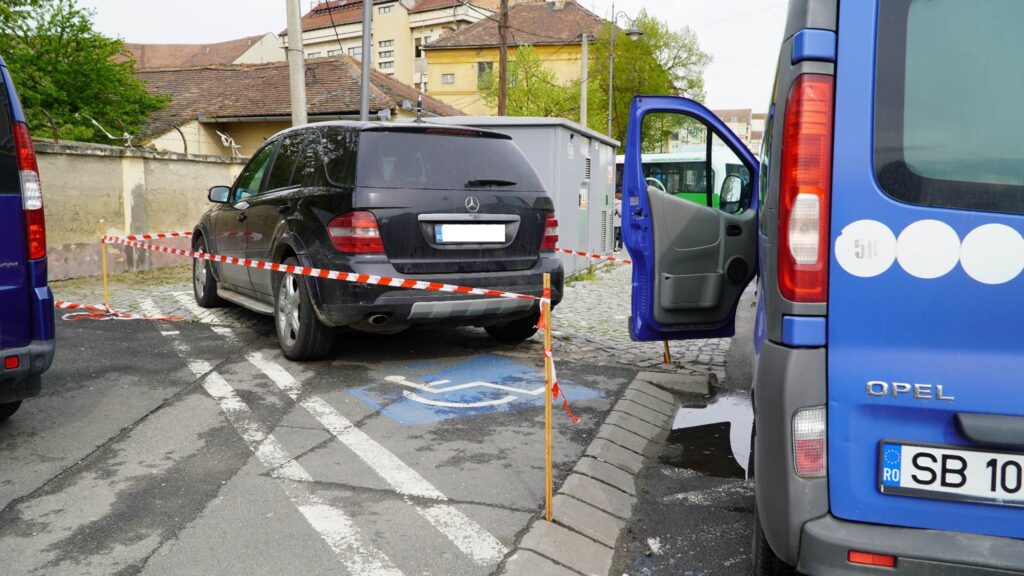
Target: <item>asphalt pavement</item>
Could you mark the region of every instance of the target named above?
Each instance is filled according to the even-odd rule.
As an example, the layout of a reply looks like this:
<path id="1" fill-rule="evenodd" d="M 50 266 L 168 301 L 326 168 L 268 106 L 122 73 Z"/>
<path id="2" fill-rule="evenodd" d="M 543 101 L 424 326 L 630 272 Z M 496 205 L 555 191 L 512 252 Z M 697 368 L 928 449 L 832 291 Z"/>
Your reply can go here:
<path id="1" fill-rule="evenodd" d="M 543 506 L 542 361 L 537 339 L 518 346 L 497 344 L 478 329 L 415 330 L 393 336 L 348 335 L 340 339 L 329 361 L 296 364 L 281 357 L 267 322 L 239 328 L 189 322 L 60 320 L 58 357 L 45 378 L 43 393 L 0 427 L 0 549 L 5 572 L 20 574 L 489 574 L 498 569 L 522 531 Z M 637 370 L 565 361 L 558 363 L 559 379 L 582 422 L 573 426 L 562 412 L 556 412 L 554 450 L 557 486 L 591 443 L 597 427 Z M 143 312 L 160 312 L 142 299 Z"/>
<path id="2" fill-rule="evenodd" d="M 657 457 L 649 459 L 637 479 L 637 502 L 632 519 L 619 541 L 610 574 L 636 576 L 667 575 L 716 576 L 744 576 L 750 573 L 750 546 L 752 534 L 753 484 L 747 476 L 752 415 L 750 396 L 753 344 L 751 336 L 756 311 L 753 291 L 749 290 L 741 300 L 737 313 L 737 330 L 726 358 L 725 377 L 710 396 L 677 395 L 679 406 L 668 438 Z"/>

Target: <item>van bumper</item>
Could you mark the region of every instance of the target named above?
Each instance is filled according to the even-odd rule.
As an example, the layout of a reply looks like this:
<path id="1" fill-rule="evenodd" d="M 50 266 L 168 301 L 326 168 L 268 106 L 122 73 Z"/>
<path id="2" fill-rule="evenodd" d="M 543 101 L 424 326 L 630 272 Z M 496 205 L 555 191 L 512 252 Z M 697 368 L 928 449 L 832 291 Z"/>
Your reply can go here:
<path id="1" fill-rule="evenodd" d="M 1024 540 L 964 533 L 876 525 L 841 521 L 830 514 L 806 523 L 803 528 L 798 572 L 810 575 L 852 575 L 888 573 L 935 576 L 1024 574 Z M 849 550 L 891 555 L 897 557 L 895 569 L 889 569 L 851 564 L 847 561 Z"/>
<path id="2" fill-rule="evenodd" d="M 18 401 L 38 395 L 41 390 L 41 374 L 50 368 L 53 360 L 55 349 L 55 340 L 50 340 L 32 341 L 28 346 L 23 347 L 0 350 L 0 357 L 5 359 L 12 356 L 17 356 L 19 360 L 19 367 L 12 369 L 6 369 L 0 368 L 0 404 L 4 404 Z"/>

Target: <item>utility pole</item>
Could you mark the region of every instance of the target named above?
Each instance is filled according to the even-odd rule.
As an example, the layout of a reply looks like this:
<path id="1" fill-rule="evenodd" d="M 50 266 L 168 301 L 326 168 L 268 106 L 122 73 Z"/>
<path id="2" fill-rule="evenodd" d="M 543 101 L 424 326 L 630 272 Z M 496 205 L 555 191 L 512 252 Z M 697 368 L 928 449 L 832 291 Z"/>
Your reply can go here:
<path id="1" fill-rule="evenodd" d="M 372 0 L 363 0 L 363 20 L 362 41 L 360 99 L 360 119 L 365 122 L 369 120 L 370 94 L 370 83 L 372 56 L 372 16 L 373 4 Z"/>
<path id="2" fill-rule="evenodd" d="M 614 97 L 614 56 L 616 33 L 617 26 L 615 20 L 617 15 L 615 11 L 614 2 L 611 7 L 613 16 L 609 36 L 609 73 L 608 96 L 607 136 L 612 137 L 612 131 L 613 99 Z"/>
<path id="3" fill-rule="evenodd" d="M 508 13 L 509 9 L 508 0 L 501 0 L 499 21 L 498 25 L 499 35 L 499 81 L 498 116 L 505 116 L 507 111 L 507 43 Z"/>
<path id="4" fill-rule="evenodd" d="M 580 109 L 580 123 L 583 127 L 587 127 L 588 117 L 588 78 L 589 58 L 588 54 L 589 50 L 589 40 L 588 33 L 584 32 L 582 35 L 581 47 L 582 55 L 581 80 Z"/>
<path id="5" fill-rule="evenodd" d="M 289 65 L 290 93 L 292 126 L 307 124 L 306 92 L 305 87 L 305 69 L 301 20 L 301 13 L 300 0 L 287 0 L 287 12 L 288 34 L 287 57 Z"/>

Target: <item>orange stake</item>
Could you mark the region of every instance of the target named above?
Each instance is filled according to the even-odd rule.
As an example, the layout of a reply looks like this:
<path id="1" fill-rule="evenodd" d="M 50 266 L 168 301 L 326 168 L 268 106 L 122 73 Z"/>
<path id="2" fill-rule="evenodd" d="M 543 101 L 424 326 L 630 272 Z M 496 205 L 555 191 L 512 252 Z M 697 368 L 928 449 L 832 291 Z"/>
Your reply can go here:
<path id="1" fill-rule="evenodd" d="M 553 475 L 552 452 L 552 396 L 553 360 L 551 356 L 551 307 L 550 274 L 544 274 L 544 298 L 541 303 L 544 326 L 544 350 L 545 362 L 544 366 L 545 378 L 545 517 L 548 522 L 553 522 Z"/>

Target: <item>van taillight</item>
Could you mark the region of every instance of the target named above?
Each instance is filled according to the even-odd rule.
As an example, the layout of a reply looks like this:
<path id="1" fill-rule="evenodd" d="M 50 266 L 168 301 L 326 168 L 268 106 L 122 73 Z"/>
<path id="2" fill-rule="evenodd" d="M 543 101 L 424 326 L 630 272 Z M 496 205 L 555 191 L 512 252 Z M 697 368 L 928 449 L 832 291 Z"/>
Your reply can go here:
<path id="1" fill-rule="evenodd" d="M 26 233 L 28 260 L 37 260 L 46 257 L 46 241 L 42 191 L 37 162 L 28 126 L 17 121 L 14 125 L 14 135 L 22 192 L 24 222 Z"/>
<path id="2" fill-rule="evenodd" d="M 557 246 L 559 238 L 558 231 L 558 220 L 555 218 L 554 213 L 548 213 L 546 217 L 544 235 L 540 250 L 549 252 L 554 251 Z"/>
<path id="3" fill-rule="evenodd" d="M 788 97 L 784 125 L 780 186 L 779 221 L 778 283 L 781 295 L 789 300 L 797 302 L 822 303 L 827 300 L 827 289 L 833 129 L 834 76 L 806 74 L 796 78 Z"/>
<path id="4" fill-rule="evenodd" d="M 343 214 L 331 220 L 328 225 L 328 233 L 335 248 L 341 252 L 356 254 L 376 254 L 385 253 L 376 218 L 371 212 L 363 211 L 356 211 Z"/>

